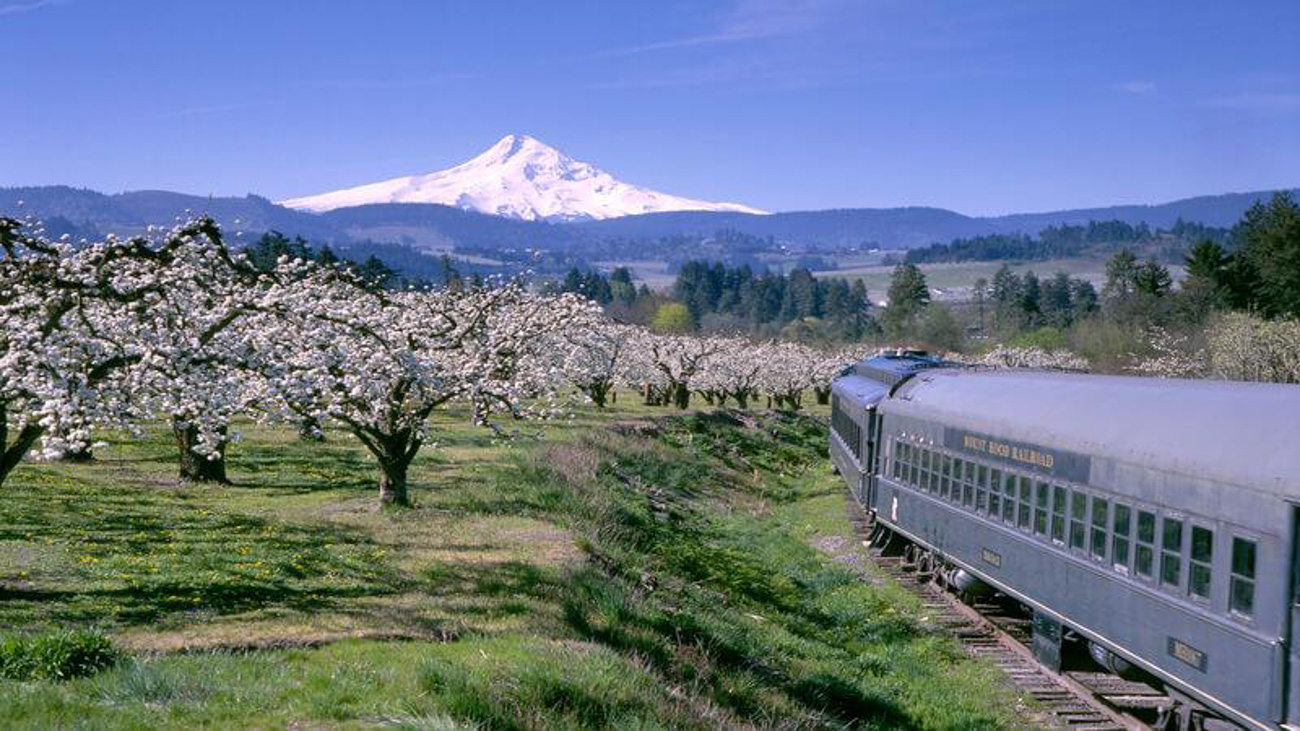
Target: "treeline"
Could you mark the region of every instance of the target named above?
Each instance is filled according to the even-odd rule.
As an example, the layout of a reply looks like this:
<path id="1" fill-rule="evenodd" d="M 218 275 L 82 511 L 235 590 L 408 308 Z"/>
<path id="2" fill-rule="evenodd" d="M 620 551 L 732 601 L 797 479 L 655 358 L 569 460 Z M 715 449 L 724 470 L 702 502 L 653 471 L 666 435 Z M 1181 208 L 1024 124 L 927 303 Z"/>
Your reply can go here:
<path id="1" fill-rule="evenodd" d="M 982 329 L 985 325 L 984 319 L 986 303 L 1000 323 L 1015 328 L 1028 328 L 1046 326 L 1065 328 L 1077 321 L 1096 313 L 1099 308 L 1099 296 L 1092 284 L 1086 280 L 1072 277 L 1061 271 L 1042 282 L 1032 270 L 1020 275 L 1013 273 L 1009 266 L 1005 265 L 998 270 L 990 284 L 977 283 L 975 294 Z"/>
<path id="2" fill-rule="evenodd" d="M 871 316 L 868 293 L 862 281 L 833 278 L 817 279 L 807 268 L 796 268 L 787 273 L 755 270 L 747 264 L 731 266 L 719 261 L 691 260 L 680 266 L 673 287 L 666 293 L 652 292 L 644 283 L 637 287 L 628 268 L 620 267 L 607 276 L 594 269 L 583 272 L 575 268 L 546 286 L 548 291 L 577 293 L 602 304 L 620 321 L 648 325 L 664 332 L 746 333 L 765 337 L 780 336 L 800 339 L 826 341 L 856 340 L 880 330 Z"/>
<path id="3" fill-rule="evenodd" d="M 1194 242 L 1205 240 L 1224 242 L 1230 238 L 1230 230 L 1180 220 L 1170 228 L 1153 230 L 1144 223 L 1133 225 L 1120 221 L 1091 221 L 1085 225 L 1048 226 L 1033 237 L 1023 234 L 997 234 L 955 239 L 948 243 L 938 243 L 908 251 L 903 261 L 913 264 L 949 262 L 1016 260 L 1028 261 L 1068 258 L 1112 252 L 1117 248 L 1139 245 L 1155 249 L 1166 259 L 1175 259 L 1183 255 Z"/>
<path id="4" fill-rule="evenodd" d="M 631 271 L 626 267 L 617 267 L 607 277 L 594 269 L 583 272 L 574 266 L 566 274 L 563 280 L 547 288 L 551 291 L 562 293 L 576 293 L 605 306 L 616 305 L 633 306 L 639 298 L 649 298 L 654 296 L 644 283 L 639 290 L 634 283 Z"/>
<path id="5" fill-rule="evenodd" d="M 861 322 L 866 318 L 870 304 L 865 286 L 861 280 L 817 279 L 805 268 L 794 268 L 789 274 L 766 272 L 757 275 L 749 265 L 731 267 L 719 262 L 689 261 L 680 268 L 673 289 L 674 298 L 686 306 L 698 323 L 710 315 L 721 314 L 755 325 L 790 322 L 807 318 L 826 319 L 841 323 Z"/>
<path id="6" fill-rule="evenodd" d="M 302 236 L 290 238 L 275 230 L 264 234 L 253 244 L 242 249 L 252 265 L 263 271 L 272 271 L 281 257 L 312 261 L 320 264 L 341 267 L 355 274 L 371 286 L 378 288 L 389 288 L 412 284 L 424 284 L 401 275 L 373 254 L 359 262 L 339 255 L 327 243 L 316 249 Z"/>
<path id="7" fill-rule="evenodd" d="M 1099 293 L 1090 283 L 1061 272 L 1042 280 L 1033 271 L 1018 274 L 1005 264 L 990 281 L 976 281 L 971 302 L 933 304 L 924 274 L 914 263 L 898 264 L 888 294 L 889 306 L 878 316 L 889 338 L 951 351 L 990 342 L 1055 351 L 1068 350 L 1085 358 L 1096 371 L 1123 372 L 1142 362 L 1158 364 L 1139 370 L 1177 375 L 1166 366 L 1176 360 L 1159 342 L 1183 342 L 1189 355 L 1228 332 L 1300 332 L 1287 323 L 1300 323 L 1300 207 L 1290 195 L 1281 192 L 1268 201 L 1255 204 L 1231 230 L 1185 225 L 1182 234 L 1205 230 L 1212 234 L 1193 244 L 1182 260 L 1187 275 L 1177 287 L 1168 266 L 1154 258 L 1143 258 L 1127 247 L 1116 252 L 1106 261 L 1104 282 Z M 1250 347 L 1268 349 L 1268 336 L 1258 336 Z M 1225 326 L 1246 321 L 1248 326 Z"/>
<path id="8" fill-rule="evenodd" d="M 313 261 L 340 267 L 356 275 L 372 287 L 382 289 L 428 289 L 444 287 L 480 286 L 486 276 L 503 275 L 508 277 L 518 273 L 521 269 L 487 266 L 453 258 L 447 254 L 436 256 L 399 244 L 379 244 L 367 241 L 348 243 L 337 248 L 324 244 L 318 248 L 301 236 L 290 238 L 277 231 L 270 231 L 242 250 L 254 266 L 264 271 L 272 271 L 280 257 Z"/>

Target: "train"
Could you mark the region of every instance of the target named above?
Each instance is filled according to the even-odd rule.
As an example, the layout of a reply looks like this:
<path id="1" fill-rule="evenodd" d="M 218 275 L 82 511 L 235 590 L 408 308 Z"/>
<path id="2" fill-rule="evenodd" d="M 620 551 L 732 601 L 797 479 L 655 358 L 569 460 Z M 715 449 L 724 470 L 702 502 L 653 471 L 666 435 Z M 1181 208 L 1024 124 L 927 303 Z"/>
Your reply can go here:
<path id="1" fill-rule="evenodd" d="M 1032 611 L 1032 652 L 1046 666 L 1060 670 L 1063 647 L 1079 645 L 1105 670 L 1159 684 L 1169 699 L 1158 722 L 1163 728 L 1300 728 L 1300 432 L 1300 385 L 1096 375 L 1061 371 L 967 367 L 914 351 L 889 351 L 849 366 L 832 382 L 829 451 L 834 468 L 868 516 L 874 546 L 901 553 L 959 593 L 998 591 Z"/>

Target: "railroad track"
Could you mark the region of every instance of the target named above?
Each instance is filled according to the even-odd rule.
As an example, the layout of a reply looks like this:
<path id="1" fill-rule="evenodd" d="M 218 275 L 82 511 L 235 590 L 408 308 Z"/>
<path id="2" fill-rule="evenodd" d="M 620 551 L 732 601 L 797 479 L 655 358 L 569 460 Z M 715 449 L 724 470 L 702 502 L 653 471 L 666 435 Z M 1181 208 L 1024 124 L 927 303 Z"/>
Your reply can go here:
<path id="1" fill-rule="evenodd" d="M 969 653 L 998 667 L 1021 693 L 1038 703 L 1030 719 L 1034 724 L 1075 731 L 1121 731 L 1152 728 L 1160 708 L 1170 702 L 1162 692 L 1146 684 L 1124 680 L 1108 673 L 1078 670 L 1053 671 L 1038 663 L 1031 650 L 1031 621 L 1019 604 L 995 594 L 966 604 L 905 563 L 902 558 L 883 556 L 872 550 L 873 564 L 922 600 L 926 612 L 925 622 L 951 633 Z M 866 516 L 858 503 L 848 496 L 849 515 L 858 539 L 865 545 L 869 532 Z"/>

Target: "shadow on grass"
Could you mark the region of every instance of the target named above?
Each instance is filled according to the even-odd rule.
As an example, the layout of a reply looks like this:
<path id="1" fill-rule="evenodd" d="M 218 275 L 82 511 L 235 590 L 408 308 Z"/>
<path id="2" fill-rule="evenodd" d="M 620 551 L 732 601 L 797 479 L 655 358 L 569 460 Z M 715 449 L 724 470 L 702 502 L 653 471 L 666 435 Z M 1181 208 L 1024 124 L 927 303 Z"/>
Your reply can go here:
<path id="1" fill-rule="evenodd" d="M 388 594 L 399 590 L 404 581 L 377 558 L 378 547 L 365 532 L 333 524 L 295 524 L 239 513 L 216 513 L 189 504 L 183 496 L 162 493 L 70 487 L 14 491 L 0 505 L 0 541 L 30 542 L 55 562 L 34 569 L 34 579 L 7 582 L 0 599 L 0 622 L 80 622 L 139 625 L 181 614 L 228 615 L 269 607 L 310 613 L 359 596 Z"/>
<path id="2" fill-rule="evenodd" d="M 682 683 L 693 683 L 707 689 L 713 702 L 745 717 L 762 717 L 771 711 L 771 698 L 763 698 L 764 692 L 779 694 L 800 706 L 811 717 L 829 716 L 839 724 L 852 726 L 867 720 L 873 727 L 906 729 L 916 727 L 910 716 L 893 699 L 873 694 L 851 680 L 861 668 L 840 667 L 840 672 L 808 672 L 784 668 L 790 658 L 782 658 L 777 643 L 762 630 L 738 626 L 722 607 L 713 610 L 685 601 L 665 610 L 627 593 L 615 582 L 591 570 L 576 576 L 564 597 L 565 622 L 582 637 L 643 659 L 659 673 Z M 736 682 L 739 677 L 751 682 Z"/>
<path id="3" fill-rule="evenodd" d="M 461 613 L 492 619 L 524 615 L 535 611 L 539 603 L 557 606 L 567 589 L 564 579 L 557 571 L 521 561 L 512 560 L 493 562 L 440 563 L 421 572 L 422 584 L 421 591 L 430 596 L 456 600 L 449 607 Z"/>

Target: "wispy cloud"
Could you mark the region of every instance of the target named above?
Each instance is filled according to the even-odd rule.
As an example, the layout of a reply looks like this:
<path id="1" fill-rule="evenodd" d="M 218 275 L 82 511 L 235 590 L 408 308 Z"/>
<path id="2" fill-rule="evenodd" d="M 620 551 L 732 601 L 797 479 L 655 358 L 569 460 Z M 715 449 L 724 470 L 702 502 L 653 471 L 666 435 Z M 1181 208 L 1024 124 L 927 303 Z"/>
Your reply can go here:
<path id="1" fill-rule="evenodd" d="M 600 52 L 597 56 L 631 55 L 675 49 L 732 44 L 805 34 L 825 24 L 834 9 L 846 4 L 846 0 L 738 0 L 731 10 L 722 17 L 714 30 L 705 33 Z"/>
<path id="2" fill-rule="evenodd" d="M 1157 90 L 1157 85 L 1154 81 L 1142 80 L 1129 80 L 1114 85 L 1114 90 L 1124 93 L 1134 95 L 1145 95 L 1153 93 Z"/>
<path id="3" fill-rule="evenodd" d="M 479 74 L 463 72 L 445 72 L 420 77 L 408 78 L 335 79 L 331 79 L 314 82 L 310 85 L 321 88 L 355 90 L 395 90 L 424 88 L 443 84 L 448 82 L 468 80 L 479 78 Z"/>
<path id="4" fill-rule="evenodd" d="M 63 4 L 68 0 L 30 0 L 26 2 L 0 2 L 0 17 L 33 11 L 46 7 L 54 6 Z"/>
<path id="5" fill-rule="evenodd" d="M 145 117 L 156 120 L 174 119 L 243 110 L 259 106 L 259 104 L 250 102 L 237 102 L 233 103 L 194 106 L 165 111 Z"/>
<path id="6" fill-rule="evenodd" d="M 832 85 L 850 70 L 840 69 L 810 69 L 779 63 L 770 59 L 728 58 L 710 64 L 662 69 L 650 74 L 625 76 L 613 80 L 590 83 L 589 88 L 599 90 L 658 89 L 721 85 L 740 87 L 749 86 L 770 90 L 774 88 L 789 89 L 806 89 Z"/>
<path id="7" fill-rule="evenodd" d="M 1300 109 L 1300 93 L 1294 92 L 1248 92 L 1244 93 L 1211 98 L 1204 101 L 1203 106 L 1227 109 L 1254 111 L 1276 111 L 1296 109 Z"/>

